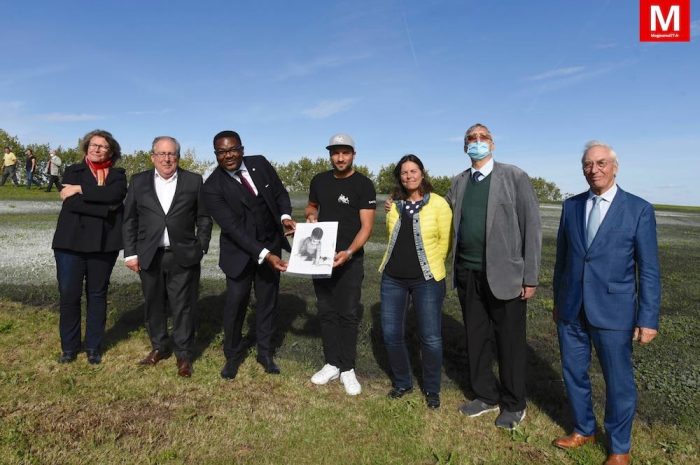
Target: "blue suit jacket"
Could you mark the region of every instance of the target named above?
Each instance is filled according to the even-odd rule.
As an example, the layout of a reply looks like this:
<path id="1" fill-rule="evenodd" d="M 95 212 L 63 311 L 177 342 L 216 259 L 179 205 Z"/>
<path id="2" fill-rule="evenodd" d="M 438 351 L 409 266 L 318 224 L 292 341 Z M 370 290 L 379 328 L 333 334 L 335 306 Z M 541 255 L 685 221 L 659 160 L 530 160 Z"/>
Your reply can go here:
<path id="1" fill-rule="evenodd" d="M 655 216 L 652 205 L 640 198 L 619 189 L 615 196 L 590 248 L 586 249 L 585 214 L 588 191 L 564 201 L 557 239 L 557 250 L 553 281 L 554 302 L 560 321 L 570 322 L 576 319 L 582 309 L 591 325 L 599 328 L 617 330 L 630 330 L 636 326 L 657 329 L 661 291 Z"/>

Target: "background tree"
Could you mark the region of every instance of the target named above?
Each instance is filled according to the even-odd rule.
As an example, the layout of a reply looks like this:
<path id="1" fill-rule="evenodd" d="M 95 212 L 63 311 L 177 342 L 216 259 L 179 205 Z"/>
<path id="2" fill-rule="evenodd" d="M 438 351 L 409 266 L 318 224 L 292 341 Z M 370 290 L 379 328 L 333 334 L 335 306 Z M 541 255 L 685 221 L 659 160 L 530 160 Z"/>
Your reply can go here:
<path id="1" fill-rule="evenodd" d="M 391 163 L 385 166 L 381 166 L 376 177 L 376 181 L 375 183 L 377 192 L 383 194 L 389 194 L 393 191 L 394 183 L 394 179 L 393 172 L 396 166 L 396 163 Z"/>
<path id="2" fill-rule="evenodd" d="M 438 194 L 444 197 L 451 186 L 452 178 L 448 176 L 429 176 L 429 179 L 433 187 L 433 191 Z"/>
<path id="3" fill-rule="evenodd" d="M 329 159 L 320 157 L 313 161 L 308 157 L 304 156 L 299 161 L 290 161 L 286 163 L 272 163 L 286 189 L 290 192 L 307 192 L 311 181 L 314 176 L 320 172 L 329 171 L 332 167 Z M 361 165 L 354 165 L 355 170 L 372 179 L 373 175 L 367 166 Z"/>
<path id="4" fill-rule="evenodd" d="M 539 202 L 560 202 L 563 198 L 560 190 L 555 183 L 547 181 L 543 178 L 539 177 L 531 178 L 531 183 L 536 194 Z"/>

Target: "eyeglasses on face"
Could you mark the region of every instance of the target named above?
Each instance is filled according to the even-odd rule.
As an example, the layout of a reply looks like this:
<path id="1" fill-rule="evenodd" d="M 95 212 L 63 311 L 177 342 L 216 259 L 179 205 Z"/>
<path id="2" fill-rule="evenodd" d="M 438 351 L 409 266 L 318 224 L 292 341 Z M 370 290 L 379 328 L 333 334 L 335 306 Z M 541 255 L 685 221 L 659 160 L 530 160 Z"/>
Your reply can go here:
<path id="1" fill-rule="evenodd" d="M 599 170 L 604 170 L 613 164 L 610 160 L 599 160 L 595 162 L 591 161 L 587 161 L 582 164 L 583 171 L 587 173 L 592 171 L 594 166 L 598 167 Z"/>
<path id="2" fill-rule="evenodd" d="M 162 159 L 167 158 L 177 158 L 178 154 L 174 152 L 153 152 L 152 154 L 154 157 Z"/>
<path id="3" fill-rule="evenodd" d="M 225 156 L 230 153 L 235 154 L 239 154 L 243 153 L 244 147 L 244 146 L 240 145 L 242 146 L 237 146 L 226 149 L 222 149 L 216 150 L 214 152 L 217 157 L 220 157 Z"/>
<path id="4" fill-rule="evenodd" d="M 488 134 L 486 133 L 471 133 L 466 136 L 466 142 L 485 141 L 492 141 L 492 137 Z"/>
<path id="5" fill-rule="evenodd" d="M 90 143 L 88 147 L 91 149 L 96 150 L 102 150 L 107 151 L 111 148 L 110 147 L 109 145 L 104 145 L 92 143 Z"/>

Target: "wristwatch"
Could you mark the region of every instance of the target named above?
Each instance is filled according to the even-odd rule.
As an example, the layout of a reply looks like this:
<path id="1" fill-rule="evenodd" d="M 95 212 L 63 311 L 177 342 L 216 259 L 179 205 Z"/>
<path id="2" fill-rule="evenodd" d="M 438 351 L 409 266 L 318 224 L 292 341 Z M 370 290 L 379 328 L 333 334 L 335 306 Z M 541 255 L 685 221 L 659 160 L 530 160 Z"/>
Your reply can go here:
<path id="1" fill-rule="evenodd" d="M 353 255 L 353 254 L 350 249 L 346 249 L 345 252 L 347 254 L 348 258 L 348 260 L 352 259 Z"/>

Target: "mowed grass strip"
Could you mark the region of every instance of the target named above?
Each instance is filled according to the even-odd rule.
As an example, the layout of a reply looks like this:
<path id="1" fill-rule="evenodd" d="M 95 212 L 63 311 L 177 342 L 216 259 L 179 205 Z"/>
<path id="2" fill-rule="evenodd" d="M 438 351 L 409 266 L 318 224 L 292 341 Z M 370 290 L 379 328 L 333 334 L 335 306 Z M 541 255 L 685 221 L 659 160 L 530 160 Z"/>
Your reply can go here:
<path id="1" fill-rule="evenodd" d="M 150 350 L 143 324 L 142 296 L 137 282 L 113 284 L 110 292 L 106 350 L 101 366 L 88 365 L 83 353 L 74 364 L 60 366 L 56 285 L 23 282 L 0 287 L 0 464 L 73 464 L 96 463 L 152 464 L 543 464 L 601 464 L 606 454 L 600 443 L 567 453 L 553 448 L 550 441 L 571 427 L 560 371 L 555 328 L 551 318 L 551 273 L 554 257 L 554 225 L 548 225 L 544 239 L 541 285 L 528 310 L 528 416 L 520 429 L 508 432 L 494 428 L 495 413 L 474 419 L 465 418 L 456 410 L 469 394 L 461 312 L 454 292 L 447 293 L 443 321 L 444 355 L 442 409 L 429 412 L 419 390 L 396 402 L 386 398 L 390 383 L 379 323 L 379 276 L 376 270 L 383 252 L 384 228 L 380 213 L 366 256 L 357 370 L 364 391 L 357 397 L 348 397 L 337 380 L 324 387 L 311 384 L 309 378 L 323 363 L 319 326 L 312 286 L 308 279 L 286 276 L 282 279 L 276 343 L 281 376 L 267 375 L 255 361 L 254 348 L 234 381 L 224 381 L 218 376 L 224 360 L 221 350 L 221 311 L 224 300 L 224 278 L 202 280 L 194 377 L 185 380 L 177 377 L 174 357 L 148 369 L 136 364 Z M 700 411 L 698 387 L 700 272 L 695 264 L 700 256 L 699 226 L 686 218 L 676 224 L 659 227 L 663 280 L 662 324 L 660 338 L 648 347 L 634 347 L 640 396 L 632 449 L 637 463 L 700 463 L 697 446 Z M 0 215 L 39 231 L 54 228 L 55 216 L 41 214 L 42 219 L 23 215 Z M 594 361 L 592 375 L 596 415 L 602 423 L 604 387 L 599 369 Z M 421 379 L 414 318 L 408 317 L 408 335 L 417 383 Z M 250 330 L 255 307 L 253 301 L 246 330 Z"/>

